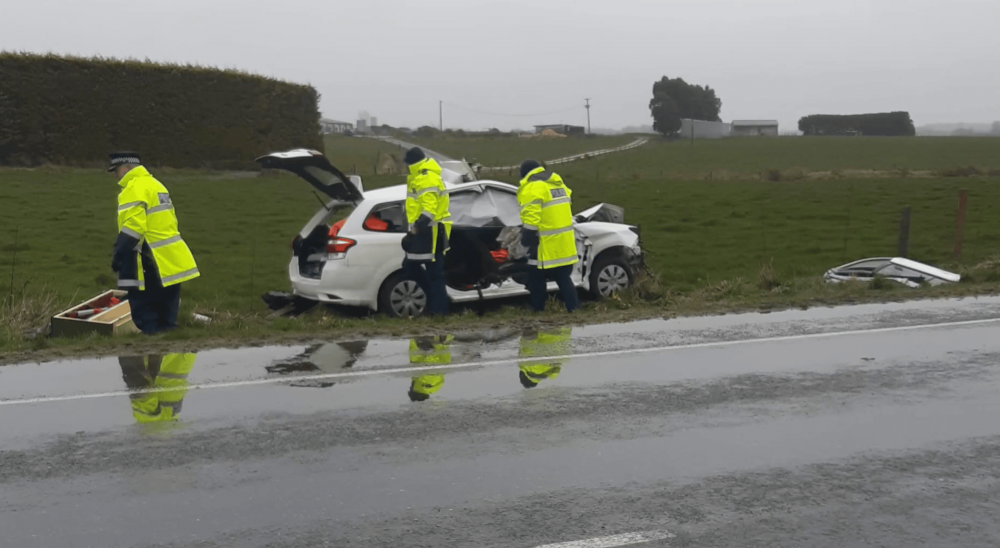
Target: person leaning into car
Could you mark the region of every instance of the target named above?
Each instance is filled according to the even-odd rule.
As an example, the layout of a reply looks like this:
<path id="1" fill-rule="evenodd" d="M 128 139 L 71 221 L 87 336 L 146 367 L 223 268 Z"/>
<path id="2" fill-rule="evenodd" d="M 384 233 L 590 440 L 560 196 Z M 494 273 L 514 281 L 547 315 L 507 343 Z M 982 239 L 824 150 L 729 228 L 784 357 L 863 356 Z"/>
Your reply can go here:
<path id="1" fill-rule="evenodd" d="M 444 274 L 444 257 L 448 250 L 452 224 L 449 208 L 449 198 L 441 176 L 441 167 L 434 159 L 428 158 L 420 148 L 414 147 L 406 152 L 404 160 L 408 167 L 406 209 L 409 231 L 402 243 L 405 254 L 403 265 L 404 276 L 420 285 L 427 297 L 427 314 L 448 314 L 448 302 Z"/>
<path id="2" fill-rule="evenodd" d="M 547 280 L 551 279 L 557 282 L 561 297 L 568 311 L 572 312 L 579 307 L 579 296 L 571 278 L 574 264 L 578 262 L 571 203 L 571 191 L 564 183 L 558 174 L 548 171 L 536 160 L 526 160 L 520 167 L 521 179 L 518 194 L 522 227 L 522 243 L 528 250 L 529 265 L 528 280 L 531 308 L 537 312 L 543 311 L 547 298 Z"/>

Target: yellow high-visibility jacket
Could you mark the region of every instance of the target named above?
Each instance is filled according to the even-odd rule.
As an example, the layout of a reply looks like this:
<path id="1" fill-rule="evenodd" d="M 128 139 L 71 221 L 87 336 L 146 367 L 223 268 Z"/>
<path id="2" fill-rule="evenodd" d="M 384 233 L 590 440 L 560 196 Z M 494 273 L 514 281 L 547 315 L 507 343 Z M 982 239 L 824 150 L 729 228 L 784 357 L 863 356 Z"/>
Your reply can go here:
<path id="1" fill-rule="evenodd" d="M 115 244 L 115 256 L 112 266 L 119 276 L 118 287 L 145 289 L 146 282 L 143 270 L 142 256 L 147 256 L 147 264 L 151 264 L 164 288 L 196 278 L 200 275 L 191 251 L 180 235 L 176 214 L 167 189 L 141 165 L 129 171 L 119 182 L 122 189 L 118 197 L 118 226 L 119 234 Z"/>
<path id="2" fill-rule="evenodd" d="M 450 364 L 452 359 L 451 346 L 454 340 L 454 336 L 448 335 L 446 336 L 433 336 L 412 338 L 409 347 L 409 360 L 411 364 L 438 365 L 445 365 Z M 416 393 L 429 396 L 440 390 L 444 383 L 444 374 L 429 374 L 412 378 L 411 390 Z"/>
<path id="3" fill-rule="evenodd" d="M 434 262 L 439 243 L 444 246 L 444 252 L 448 251 L 452 224 L 449 208 L 449 197 L 441 175 L 441 167 L 435 160 L 428 158 L 409 167 L 410 174 L 407 178 L 407 190 L 406 207 L 407 219 L 411 229 L 417 228 L 416 236 L 407 236 L 404 248 L 407 259 L 416 262 Z M 441 226 L 445 231 L 439 233 Z"/>
<path id="4" fill-rule="evenodd" d="M 541 269 L 548 269 L 576 264 L 578 260 L 571 201 L 571 191 L 563 182 L 559 175 L 548 171 L 540 167 L 530 172 L 520 183 L 518 194 L 518 200 L 521 207 L 520 215 L 523 227 L 522 241 L 529 250 L 529 264 L 534 265 Z"/>
<path id="5" fill-rule="evenodd" d="M 570 354 L 572 349 L 571 339 L 572 335 L 572 327 L 564 327 L 546 331 L 538 332 L 536 336 L 527 337 L 522 336 L 519 346 L 520 365 L 522 369 L 540 366 L 557 368 L 565 363 L 566 359 L 558 357 Z"/>
<path id="6" fill-rule="evenodd" d="M 184 398 L 188 390 L 188 377 L 194 366 L 196 354 L 186 354 L 174 353 L 161 356 L 147 356 L 143 358 L 143 365 L 150 380 L 148 387 L 159 390 L 154 392 L 134 394 L 130 399 L 134 418 L 140 423 L 168 422 L 176 419 L 181 410 Z M 160 361 L 158 371 L 155 363 L 158 359 Z"/>

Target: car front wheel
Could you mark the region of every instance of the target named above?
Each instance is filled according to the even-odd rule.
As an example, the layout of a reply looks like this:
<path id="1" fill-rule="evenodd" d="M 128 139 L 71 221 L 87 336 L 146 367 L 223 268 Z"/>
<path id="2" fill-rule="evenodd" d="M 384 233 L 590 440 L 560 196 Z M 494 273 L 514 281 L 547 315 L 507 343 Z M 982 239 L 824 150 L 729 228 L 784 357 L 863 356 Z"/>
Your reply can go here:
<path id="1" fill-rule="evenodd" d="M 609 297 L 631 286 L 633 279 L 632 271 L 622 258 L 613 257 L 599 257 L 593 266 L 589 277 L 591 294 L 599 298 Z"/>
<path id="2" fill-rule="evenodd" d="M 383 285 L 379 294 L 379 310 L 383 313 L 392 317 L 417 317 L 423 314 L 427 305 L 427 298 L 425 293 L 416 282 L 403 277 L 401 273 L 395 273 Z"/>

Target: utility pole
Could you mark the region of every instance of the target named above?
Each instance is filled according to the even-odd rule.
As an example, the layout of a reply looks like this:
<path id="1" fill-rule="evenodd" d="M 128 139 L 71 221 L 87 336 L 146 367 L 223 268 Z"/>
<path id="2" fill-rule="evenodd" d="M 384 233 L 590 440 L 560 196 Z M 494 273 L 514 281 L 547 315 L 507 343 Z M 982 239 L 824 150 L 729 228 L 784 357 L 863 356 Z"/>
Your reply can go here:
<path id="1" fill-rule="evenodd" d="M 439 130 L 443 132 L 443 101 L 439 101 Z"/>
<path id="2" fill-rule="evenodd" d="M 590 110 L 589 98 L 585 98 L 586 103 L 585 108 L 587 109 L 587 113 L 588 123 L 587 131 L 588 135 L 591 134 Z"/>

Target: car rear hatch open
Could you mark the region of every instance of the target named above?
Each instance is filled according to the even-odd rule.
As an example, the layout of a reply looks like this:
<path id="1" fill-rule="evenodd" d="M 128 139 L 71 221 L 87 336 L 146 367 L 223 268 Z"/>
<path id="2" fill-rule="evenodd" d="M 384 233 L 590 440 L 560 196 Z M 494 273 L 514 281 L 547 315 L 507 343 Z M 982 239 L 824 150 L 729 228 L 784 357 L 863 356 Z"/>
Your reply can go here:
<path id="1" fill-rule="evenodd" d="M 306 181 L 316 189 L 335 201 L 357 205 L 363 198 L 363 192 L 358 178 L 349 178 L 334 166 L 318 151 L 306 149 L 294 149 L 289 151 L 272 153 L 255 159 L 261 166 L 267 169 L 281 169 L 294 173 Z"/>
<path id="2" fill-rule="evenodd" d="M 352 209 L 364 199 L 360 177 L 345 175 L 334 166 L 318 151 L 306 149 L 294 149 L 289 151 L 272 153 L 255 159 L 265 169 L 279 169 L 291 172 L 308 182 L 311 186 L 326 196 L 330 201 L 323 200 L 323 206 L 309 221 L 292 242 L 293 256 L 297 258 L 298 272 L 303 278 L 320 279 L 326 262 L 343 242 L 336 238 L 336 231 L 341 223 L 329 224 L 338 216 L 343 216 L 344 209 Z"/>

